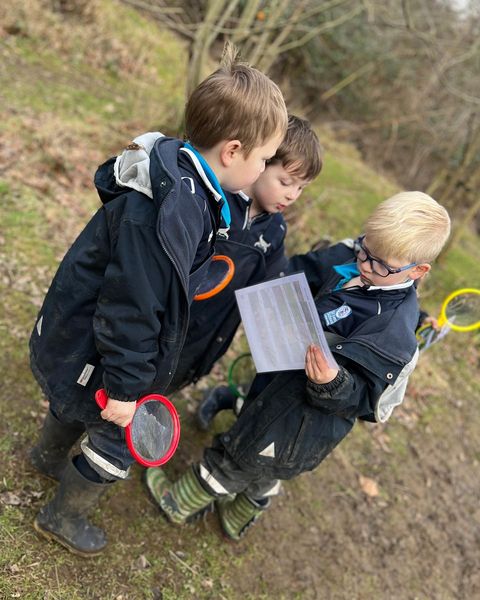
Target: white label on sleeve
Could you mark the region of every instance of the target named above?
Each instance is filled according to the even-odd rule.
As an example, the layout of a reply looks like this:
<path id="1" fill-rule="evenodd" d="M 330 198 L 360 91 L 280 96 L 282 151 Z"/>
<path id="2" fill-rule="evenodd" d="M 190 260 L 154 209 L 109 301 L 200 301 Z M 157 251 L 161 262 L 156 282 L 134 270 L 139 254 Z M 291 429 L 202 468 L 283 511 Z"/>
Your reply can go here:
<path id="1" fill-rule="evenodd" d="M 83 386 L 86 386 L 93 372 L 95 367 L 92 365 L 87 363 L 84 368 L 80 376 L 77 381 L 77 383 Z"/>
<path id="2" fill-rule="evenodd" d="M 38 335 L 41 336 L 42 325 L 43 321 L 43 315 L 42 315 L 37 322 L 36 328 L 37 330 Z"/>

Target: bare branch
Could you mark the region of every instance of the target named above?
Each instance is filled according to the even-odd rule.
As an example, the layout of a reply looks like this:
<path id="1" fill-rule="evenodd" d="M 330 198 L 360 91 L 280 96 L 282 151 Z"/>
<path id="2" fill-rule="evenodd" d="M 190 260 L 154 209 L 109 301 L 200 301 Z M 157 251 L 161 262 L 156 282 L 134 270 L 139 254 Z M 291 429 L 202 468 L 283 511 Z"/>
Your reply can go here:
<path id="1" fill-rule="evenodd" d="M 411 30 L 415 28 L 412 25 L 412 20 L 408 4 L 408 0 L 402 0 L 401 2 L 402 12 L 404 17 L 406 29 Z"/>
<path id="2" fill-rule="evenodd" d="M 214 26 L 211 33 L 207 38 L 205 45 L 207 52 L 219 34 L 219 29 L 223 27 L 226 21 L 228 20 L 238 4 L 239 0 L 230 0 L 229 4 L 225 10 L 222 15 Z"/>
<path id="3" fill-rule="evenodd" d="M 260 69 L 266 72 L 270 69 L 273 63 L 279 54 L 279 48 L 283 42 L 290 34 L 295 25 L 300 19 L 308 0 L 303 0 L 298 3 L 290 19 L 290 23 L 281 31 L 271 43 L 266 50 L 258 65 Z"/>
<path id="4" fill-rule="evenodd" d="M 193 32 L 196 26 L 178 22 L 172 18 L 175 15 L 181 14 L 182 10 L 172 7 L 162 7 L 150 4 L 141 0 L 122 0 L 122 2 L 149 13 L 158 21 L 163 24 L 163 25 L 172 29 L 192 40 L 194 39 L 194 34 Z"/>
<path id="5" fill-rule="evenodd" d="M 374 67 L 374 63 L 370 62 L 362 66 L 339 82 L 334 86 L 325 92 L 320 96 L 320 101 L 325 101 L 337 94 L 337 93 L 368 72 Z"/>
<path id="6" fill-rule="evenodd" d="M 248 59 L 251 64 L 256 65 L 260 59 L 269 43 L 270 31 L 266 30 L 259 38 L 255 40 L 255 45 L 250 54 Z M 270 7 L 270 11 L 269 18 L 271 22 L 275 24 L 289 7 L 290 3 L 289 0 L 272 0 Z"/>
<path id="7" fill-rule="evenodd" d="M 338 18 L 323 24 L 318 27 L 313 29 L 303 37 L 279 47 L 278 51 L 281 53 L 285 52 L 294 48 L 300 47 L 304 45 L 309 41 L 324 31 L 335 28 L 360 14 L 365 11 L 365 6 L 356 6 L 353 10 Z"/>
<path id="8" fill-rule="evenodd" d="M 209 0 L 205 17 L 203 22 L 199 24 L 197 29 L 192 47 L 188 71 L 187 84 L 187 98 L 190 93 L 198 84 L 202 76 L 203 67 L 209 48 L 206 43 L 210 37 L 210 33 L 214 26 L 221 12 L 224 8 L 224 0 Z"/>
<path id="9" fill-rule="evenodd" d="M 262 0 L 247 0 L 247 1 L 240 17 L 236 31 L 233 33 L 232 42 L 234 43 L 238 43 L 242 41 L 250 35 L 250 31 L 254 22 Z"/>

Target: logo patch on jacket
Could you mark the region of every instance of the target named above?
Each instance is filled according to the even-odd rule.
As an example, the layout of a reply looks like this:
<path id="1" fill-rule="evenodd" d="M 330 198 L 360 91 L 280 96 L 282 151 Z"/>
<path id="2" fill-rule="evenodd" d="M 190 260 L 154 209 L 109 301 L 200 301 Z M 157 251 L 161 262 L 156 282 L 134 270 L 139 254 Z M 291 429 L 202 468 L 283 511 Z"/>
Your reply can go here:
<path id="1" fill-rule="evenodd" d="M 266 253 L 268 249 L 271 245 L 271 243 L 269 243 L 263 238 L 263 234 L 262 233 L 259 237 L 258 241 L 254 243 L 254 246 L 257 247 L 265 253 Z"/>
<path id="2" fill-rule="evenodd" d="M 345 304 L 340 307 L 327 312 L 323 315 L 327 326 L 331 325 L 335 323 L 340 320 L 345 318 L 352 314 L 352 309 L 347 305 Z"/>

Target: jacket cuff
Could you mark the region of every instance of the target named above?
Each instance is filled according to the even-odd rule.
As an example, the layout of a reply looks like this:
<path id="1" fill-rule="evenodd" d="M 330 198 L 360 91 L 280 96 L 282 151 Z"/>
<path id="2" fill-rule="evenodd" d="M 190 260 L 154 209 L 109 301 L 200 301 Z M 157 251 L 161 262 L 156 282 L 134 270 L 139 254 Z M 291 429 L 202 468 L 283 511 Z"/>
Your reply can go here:
<path id="1" fill-rule="evenodd" d="M 345 381 L 347 377 L 347 371 L 341 366 L 336 376 L 333 380 L 327 383 L 322 384 L 318 384 L 308 379 L 307 386 L 311 388 L 315 393 L 322 393 L 326 392 L 328 393 L 336 391 Z"/>
<path id="2" fill-rule="evenodd" d="M 142 396 L 142 394 L 129 395 L 116 393 L 117 392 L 113 392 L 107 388 L 105 388 L 106 393 L 108 397 L 109 398 L 120 401 L 127 402 L 135 402 L 139 400 Z"/>

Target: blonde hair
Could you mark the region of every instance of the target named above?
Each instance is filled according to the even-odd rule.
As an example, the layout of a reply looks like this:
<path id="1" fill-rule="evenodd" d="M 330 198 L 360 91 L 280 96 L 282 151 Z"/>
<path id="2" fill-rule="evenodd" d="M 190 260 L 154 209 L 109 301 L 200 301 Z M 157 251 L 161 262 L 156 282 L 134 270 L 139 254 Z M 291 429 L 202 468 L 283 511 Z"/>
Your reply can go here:
<path id="1" fill-rule="evenodd" d="M 406 262 L 429 263 L 437 257 L 448 238 L 450 231 L 450 219 L 446 209 L 425 193 L 415 191 L 399 193 L 379 204 L 368 219 L 365 226 L 365 233 L 369 250 L 376 256 L 385 260 L 395 258 Z"/>
<path id="2" fill-rule="evenodd" d="M 286 133 L 288 116 L 283 96 L 277 85 L 264 74 L 245 63 L 238 61 L 238 52 L 232 44 L 226 43 L 220 68 L 200 83 L 192 93 L 186 105 L 185 120 L 185 130 L 187 139 L 195 146 L 201 149 L 210 149 L 222 140 L 239 140 L 242 144 L 243 153 L 246 158 L 253 148 L 264 145 L 277 134 L 282 136 Z"/>
<path id="3" fill-rule="evenodd" d="M 268 163 L 272 165 L 280 163 L 284 168 L 288 170 L 294 175 L 307 180 L 313 180 L 320 172 L 323 165 L 323 150 L 317 136 L 309 122 L 294 115 L 289 115 L 287 132 L 275 155 Z"/>

